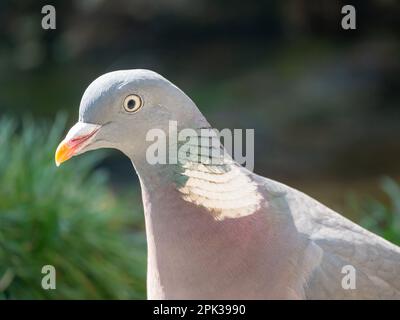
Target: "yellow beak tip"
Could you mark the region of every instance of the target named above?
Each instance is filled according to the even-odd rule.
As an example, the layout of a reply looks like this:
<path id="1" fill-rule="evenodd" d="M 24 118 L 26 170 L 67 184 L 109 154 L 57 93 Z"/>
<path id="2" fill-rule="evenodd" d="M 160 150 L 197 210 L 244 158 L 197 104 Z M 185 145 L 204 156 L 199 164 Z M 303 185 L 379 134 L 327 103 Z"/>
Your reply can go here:
<path id="1" fill-rule="evenodd" d="M 56 151 L 55 156 L 55 163 L 58 168 L 63 162 L 64 162 L 68 160 L 73 155 L 73 151 L 75 151 L 69 147 L 68 144 L 63 141 L 64 142 L 61 142 Z"/>
<path id="2" fill-rule="evenodd" d="M 79 152 L 90 140 L 97 132 L 101 126 L 99 125 L 78 122 L 70 129 L 67 135 L 64 139 L 58 146 L 55 153 L 55 158 L 54 158 L 56 166 L 59 167 L 62 163 L 67 161 L 72 157 L 79 153 Z"/>

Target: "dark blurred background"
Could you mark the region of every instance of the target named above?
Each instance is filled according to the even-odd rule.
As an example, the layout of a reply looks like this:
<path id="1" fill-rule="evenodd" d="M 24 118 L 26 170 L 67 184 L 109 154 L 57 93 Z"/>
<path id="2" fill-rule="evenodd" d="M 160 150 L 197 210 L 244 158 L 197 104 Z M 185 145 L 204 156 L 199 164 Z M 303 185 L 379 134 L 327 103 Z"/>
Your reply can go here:
<path id="1" fill-rule="evenodd" d="M 331 0 L 316 1 L 296 0 L 281 1 L 193 0 L 139 0 L 13 1 L 1 0 L 0 5 L 0 113 L 20 117 L 28 114 L 51 121 L 60 110 L 68 111 L 70 124 L 76 120 L 81 96 L 89 83 L 103 73 L 118 69 L 147 68 L 157 71 L 179 86 L 194 100 L 213 126 L 217 128 L 255 128 L 255 172 L 281 181 L 304 191 L 337 210 L 345 210 L 348 194 L 380 194 L 378 180 L 383 175 L 399 178 L 400 172 L 400 81 L 399 2 L 395 0 L 367 0 L 346 2 Z M 135 182 L 136 178 L 128 160 L 118 153 L 110 152 L 110 156 L 99 165 L 110 172 L 113 186 L 117 188 Z M 42 30 L 41 25 L 41 7 L 50 3 L 56 7 L 57 30 Z M 341 9 L 345 3 L 356 7 L 357 30 L 341 29 Z"/>

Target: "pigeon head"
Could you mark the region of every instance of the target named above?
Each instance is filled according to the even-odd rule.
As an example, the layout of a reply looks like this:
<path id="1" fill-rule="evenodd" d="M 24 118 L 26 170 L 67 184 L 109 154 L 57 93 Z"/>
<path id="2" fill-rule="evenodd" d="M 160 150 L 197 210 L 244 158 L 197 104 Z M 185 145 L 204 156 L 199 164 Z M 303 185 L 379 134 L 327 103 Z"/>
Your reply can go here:
<path id="1" fill-rule="evenodd" d="M 194 128 L 207 125 L 206 121 L 190 98 L 177 87 L 165 78 L 153 71 L 139 69 L 115 71 L 105 74 L 93 81 L 86 90 L 82 98 L 79 110 L 79 120 L 70 130 L 65 138 L 57 148 L 55 159 L 57 166 L 74 156 L 90 150 L 102 148 L 115 148 L 128 155 L 135 153 L 143 153 L 146 145 L 146 136 L 150 129 L 160 129 L 167 133 L 169 121 L 177 121 L 178 126 L 185 128 Z"/>

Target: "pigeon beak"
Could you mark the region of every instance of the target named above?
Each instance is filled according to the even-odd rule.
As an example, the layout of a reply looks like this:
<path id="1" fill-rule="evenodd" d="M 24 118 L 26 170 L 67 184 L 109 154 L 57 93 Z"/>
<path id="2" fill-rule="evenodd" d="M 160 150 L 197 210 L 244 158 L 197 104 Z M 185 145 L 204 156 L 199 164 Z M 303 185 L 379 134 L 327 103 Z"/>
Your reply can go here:
<path id="1" fill-rule="evenodd" d="M 77 122 L 69 131 L 67 135 L 63 141 L 58 145 L 55 155 L 55 162 L 57 166 L 66 161 L 75 155 L 76 155 L 86 146 L 91 142 L 98 131 L 101 127 L 100 125 L 92 124 L 81 122 Z"/>

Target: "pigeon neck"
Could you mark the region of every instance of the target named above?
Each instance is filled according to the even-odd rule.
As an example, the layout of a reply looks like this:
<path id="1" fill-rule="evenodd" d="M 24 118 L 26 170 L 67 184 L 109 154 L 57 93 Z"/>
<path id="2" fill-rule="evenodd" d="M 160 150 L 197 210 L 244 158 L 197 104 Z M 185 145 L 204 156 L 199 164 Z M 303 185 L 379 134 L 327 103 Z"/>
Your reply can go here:
<path id="1" fill-rule="evenodd" d="M 270 222 L 261 211 L 261 198 L 254 177 L 251 173 L 237 164 L 224 152 L 217 153 L 215 149 L 224 151 L 220 143 L 210 148 L 201 143 L 196 147 L 178 148 L 177 163 L 150 165 L 147 161 L 132 158 L 141 183 L 145 220 L 148 251 L 148 279 L 147 284 L 148 296 L 153 299 L 214 297 L 217 287 L 233 284 L 244 274 L 249 271 L 245 262 L 256 264 L 258 243 L 259 239 L 268 240 Z M 250 271 L 263 277 L 269 272 L 261 265 L 259 269 Z M 210 154 L 205 151 L 211 148 L 216 152 Z M 207 282 L 205 276 L 206 270 L 214 270 L 211 273 L 207 272 Z M 258 284 L 251 284 L 255 289 Z"/>
<path id="2" fill-rule="evenodd" d="M 202 207 L 217 220 L 242 217 L 252 213 L 260 207 L 262 198 L 255 183 L 252 178 L 252 173 L 239 165 L 233 160 L 216 137 L 211 137 L 202 135 L 198 135 L 198 139 L 190 139 L 184 142 L 176 142 L 177 155 L 174 160 L 172 156 L 172 163 L 151 165 L 146 161 L 142 161 L 135 165 L 142 184 L 150 194 L 155 192 L 161 197 L 165 190 L 174 190 L 174 196 L 195 207 Z"/>

